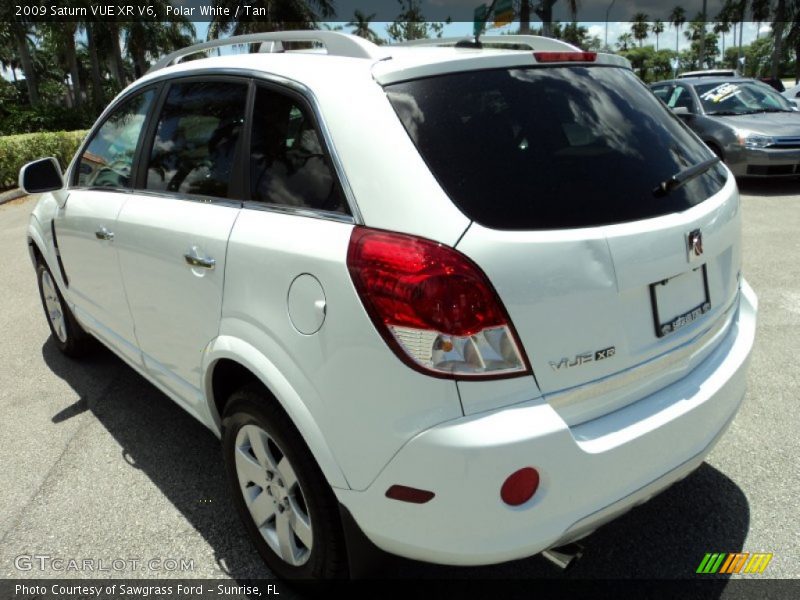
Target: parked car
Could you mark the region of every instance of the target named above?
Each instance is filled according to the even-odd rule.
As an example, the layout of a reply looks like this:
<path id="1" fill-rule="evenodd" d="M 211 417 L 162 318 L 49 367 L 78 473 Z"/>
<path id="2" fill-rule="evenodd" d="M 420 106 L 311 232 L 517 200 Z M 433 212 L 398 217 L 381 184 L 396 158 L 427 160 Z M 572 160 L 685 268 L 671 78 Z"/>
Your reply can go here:
<path id="1" fill-rule="evenodd" d="M 366 547 L 438 564 L 469 565 L 496 563 L 540 553 L 563 565 L 579 553 L 573 543 L 698 468 L 734 417 L 742 400 L 756 321 L 756 297 L 741 275 L 740 200 L 730 171 L 618 60 L 545 38 L 528 37 L 528 51 L 380 46 L 333 31 L 261 33 L 200 44 L 171 55 L 120 94 L 101 116 L 63 175 L 53 158 L 24 166 L 19 181 L 28 193 L 41 193 L 26 234 L 54 344 L 70 357 L 81 356 L 97 338 L 219 437 L 235 505 L 254 544 L 272 570 L 282 577 L 335 577 L 359 570 Z M 182 57 L 227 44 L 281 51 L 284 41 L 322 43 L 328 53 L 264 52 L 183 61 Z"/>
<path id="2" fill-rule="evenodd" d="M 766 84 L 752 79 L 708 77 L 682 80 L 663 81 L 650 85 L 653 92 L 681 117 L 684 121 L 727 165 L 735 175 L 756 177 L 800 175 L 800 114 L 790 102 Z"/>
<path id="3" fill-rule="evenodd" d="M 800 109 L 800 85 L 797 85 L 784 91 L 782 94 L 785 98 L 789 99 L 796 106 Z"/>

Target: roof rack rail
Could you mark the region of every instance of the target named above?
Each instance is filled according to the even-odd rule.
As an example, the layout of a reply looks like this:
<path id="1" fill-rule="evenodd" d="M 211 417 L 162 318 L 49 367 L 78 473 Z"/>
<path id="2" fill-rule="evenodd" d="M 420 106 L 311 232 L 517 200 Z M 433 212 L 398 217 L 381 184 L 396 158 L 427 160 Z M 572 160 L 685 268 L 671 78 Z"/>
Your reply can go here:
<path id="1" fill-rule="evenodd" d="M 374 59 L 384 58 L 385 54 L 378 46 L 361 37 L 332 31 L 320 30 L 297 30 L 291 31 L 267 32 L 236 36 L 199 43 L 176 51 L 160 59 L 148 72 L 156 71 L 178 63 L 183 58 L 190 55 L 221 47 L 246 44 L 261 44 L 259 52 L 284 52 L 283 42 L 318 42 L 323 45 L 329 55 Z"/>
<path id="2" fill-rule="evenodd" d="M 509 46 L 523 46 L 531 50 L 544 51 L 579 51 L 580 49 L 566 42 L 548 37 L 531 35 L 503 35 L 499 36 L 481 36 L 479 41 L 481 46 L 485 48 Z M 455 46 L 460 42 L 474 42 L 474 38 L 453 37 L 435 38 L 414 40 L 393 44 L 389 46 L 440 46 L 448 47 Z"/>

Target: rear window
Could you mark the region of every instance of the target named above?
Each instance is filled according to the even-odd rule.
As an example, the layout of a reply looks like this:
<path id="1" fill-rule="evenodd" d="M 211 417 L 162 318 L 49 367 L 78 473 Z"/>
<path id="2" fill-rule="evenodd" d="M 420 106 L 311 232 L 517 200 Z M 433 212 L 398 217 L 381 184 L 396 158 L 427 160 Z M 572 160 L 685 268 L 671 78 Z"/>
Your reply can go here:
<path id="1" fill-rule="evenodd" d="M 720 164 L 663 198 L 652 193 L 659 182 L 714 155 L 681 124 L 629 70 L 603 67 L 559 67 L 475 71 L 421 79 L 387 86 L 388 97 L 426 163 L 454 203 L 470 218 L 488 227 L 499 229 L 552 229 L 594 226 L 638 220 L 686 210 L 721 190 L 727 172 Z"/>

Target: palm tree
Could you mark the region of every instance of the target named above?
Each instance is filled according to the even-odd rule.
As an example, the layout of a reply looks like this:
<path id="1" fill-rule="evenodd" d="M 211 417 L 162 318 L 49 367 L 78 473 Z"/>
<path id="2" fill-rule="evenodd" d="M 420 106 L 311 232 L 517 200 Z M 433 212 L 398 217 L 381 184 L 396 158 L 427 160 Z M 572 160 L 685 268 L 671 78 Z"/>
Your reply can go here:
<path id="1" fill-rule="evenodd" d="M 753 20 L 756 25 L 756 40 L 759 36 L 760 25 L 769 19 L 771 11 L 770 0 L 751 0 L 751 11 Z M 778 9 L 776 5 L 776 16 Z"/>
<path id="2" fill-rule="evenodd" d="M 648 37 L 649 30 L 648 15 L 644 13 L 640 12 L 633 15 L 633 21 L 631 25 L 631 31 L 633 36 L 639 43 L 639 47 L 641 48 L 644 40 Z"/>
<path id="3" fill-rule="evenodd" d="M 170 22 L 161 22 L 137 21 L 125 24 L 124 32 L 127 49 L 134 66 L 134 73 L 137 78 L 145 74 L 149 68 L 148 54 L 152 58 L 190 45 L 195 41 L 196 33 L 194 25 L 184 17 L 173 16 Z"/>
<path id="4" fill-rule="evenodd" d="M 40 24 L 40 34 L 45 40 L 49 40 L 54 49 L 61 53 L 62 65 L 70 77 L 72 95 L 75 107 L 79 109 L 82 104 L 82 90 L 76 46 L 76 35 L 81 25 L 77 22 L 59 22 L 51 23 Z"/>
<path id="5" fill-rule="evenodd" d="M 13 4 L 3 2 L 0 6 L 0 37 L 6 38 L 16 51 L 16 55 L 19 57 L 20 67 L 25 76 L 25 81 L 31 106 L 37 106 L 40 102 L 38 83 L 32 52 L 33 45 L 29 37 L 33 25 L 25 21 L 16 19 L 13 14 Z"/>
<path id="6" fill-rule="evenodd" d="M 618 48 L 622 51 L 626 51 L 629 49 L 629 45 L 632 45 L 634 42 L 634 36 L 630 33 L 624 33 L 619 36 L 617 40 L 617 44 Z"/>
<path id="7" fill-rule="evenodd" d="M 542 35 L 552 38 L 552 11 L 554 4 L 559 0 L 539 0 L 538 4 L 533 10 L 542 22 Z M 520 33 L 530 33 L 529 22 L 529 7 L 528 0 L 522 0 L 520 11 Z M 568 9 L 573 21 L 577 21 L 576 17 L 579 5 L 579 0 L 566 0 Z"/>
<path id="8" fill-rule="evenodd" d="M 98 23 L 87 22 L 85 26 L 86 34 L 86 44 L 90 62 L 90 71 L 92 83 L 92 100 L 95 110 L 99 112 L 105 103 L 104 98 L 103 84 L 96 35 L 99 26 Z"/>
<path id="9" fill-rule="evenodd" d="M 656 20 L 651 26 L 651 32 L 655 35 L 656 39 L 656 52 L 659 48 L 659 35 L 664 32 L 665 28 L 664 23 L 660 20 Z"/>
<path id="10" fill-rule="evenodd" d="M 208 30 L 208 39 L 215 39 L 224 34 L 239 35 L 268 31 L 292 29 L 315 29 L 320 18 L 329 18 L 335 15 L 334 0 L 283 0 L 279 1 L 269 0 L 219 0 L 216 5 L 222 8 L 227 7 L 229 15 L 214 16 Z M 243 10 L 244 5 L 250 7 L 251 12 L 255 9 L 269 16 L 247 17 Z M 242 18 L 237 21 L 234 16 L 238 13 Z"/>
<path id="11" fill-rule="evenodd" d="M 680 30 L 683 25 L 686 21 L 686 14 L 685 10 L 680 6 L 675 6 L 669 16 L 670 23 L 676 28 L 676 53 L 680 52 L 679 51 L 679 38 Z"/>
<path id="12" fill-rule="evenodd" d="M 368 40 L 374 43 L 379 43 L 383 40 L 371 29 L 370 24 L 376 16 L 375 12 L 369 15 L 365 15 L 361 10 L 355 10 L 353 20 L 345 26 L 354 28 L 352 33 Z"/>
<path id="13" fill-rule="evenodd" d="M 770 74 L 771 78 L 776 79 L 779 77 L 779 69 L 782 56 L 783 35 L 788 15 L 786 0 L 777 0 L 775 11 L 775 19 L 773 23 L 773 28 L 774 42 L 773 51 L 771 59 L 771 69 Z"/>
<path id="14" fill-rule="evenodd" d="M 723 20 L 716 22 L 713 29 L 714 33 L 720 34 L 722 42 L 721 47 L 721 51 L 724 60 L 725 52 L 725 34 L 731 31 L 731 26 L 729 22 Z"/>

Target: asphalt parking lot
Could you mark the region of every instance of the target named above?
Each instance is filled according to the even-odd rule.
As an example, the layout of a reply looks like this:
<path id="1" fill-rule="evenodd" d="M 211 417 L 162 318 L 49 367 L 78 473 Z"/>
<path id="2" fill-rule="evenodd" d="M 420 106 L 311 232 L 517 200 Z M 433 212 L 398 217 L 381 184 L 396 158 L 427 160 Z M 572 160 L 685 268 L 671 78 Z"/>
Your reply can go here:
<path id="1" fill-rule="evenodd" d="M 0 447 L 0 577 L 88 577 L 92 573 L 59 571 L 53 568 L 20 570 L 17 557 L 34 555 L 71 559 L 163 561 L 158 568 L 127 568 L 110 575 L 130 577 L 267 578 L 271 576 L 251 546 L 229 500 L 217 442 L 213 435 L 106 350 L 78 364 L 60 355 L 50 338 L 25 245 L 25 229 L 34 198 L 23 198 L 0 207 L 0 408 L 3 414 Z M 457 569 L 399 561 L 388 567 L 389 574 L 402 577 L 463 578 L 607 578 L 612 577 L 691 578 L 705 552 L 770 552 L 775 554 L 764 577 L 799 578 L 800 486 L 798 419 L 800 392 L 800 265 L 800 181 L 742 183 L 744 227 L 744 273 L 761 299 L 758 332 L 744 405 L 729 431 L 699 470 L 656 498 L 585 539 L 586 554 L 575 568 L 564 574 L 540 557 L 479 569 Z M 180 571 L 180 560 L 193 562 L 191 571 Z M 178 569 L 166 568 L 166 559 L 177 559 Z"/>

